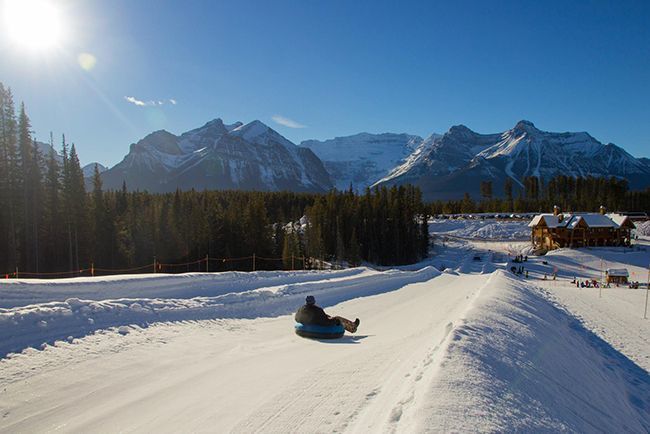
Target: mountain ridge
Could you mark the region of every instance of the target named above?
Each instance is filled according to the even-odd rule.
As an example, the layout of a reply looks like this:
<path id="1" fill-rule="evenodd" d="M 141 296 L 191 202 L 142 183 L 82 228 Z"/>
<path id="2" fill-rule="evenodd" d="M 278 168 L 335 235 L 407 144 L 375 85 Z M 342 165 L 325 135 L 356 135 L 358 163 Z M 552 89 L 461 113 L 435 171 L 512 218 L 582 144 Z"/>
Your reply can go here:
<path id="1" fill-rule="evenodd" d="M 258 120 L 244 124 L 240 122 L 227 125 L 218 117 L 195 129 L 176 135 L 164 130 L 154 131 L 130 146 L 129 152 L 122 161 L 101 175 L 106 189 L 117 189 L 125 182 L 128 189 L 156 192 L 169 192 L 178 189 L 232 189 L 274 191 L 285 190 L 301 192 L 324 192 L 333 187 L 329 175 L 318 158 L 308 149 L 299 148 L 270 127 Z"/>
<path id="2" fill-rule="evenodd" d="M 477 133 L 462 125 L 451 127 L 447 133 L 432 141 L 420 154 L 419 158 L 410 160 L 392 170 L 390 174 L 373 185 L 398 185 L 410 182 L 420 187 L 426 200 L 459 198 L 466 192 L 478 198 L 481 180 L 493 181 L 495 194 L 500 197 L 504 180 L 510 177 L 518 187 L 523 187 L 523 179 L 528 176 L 536 176 L 545 180 L 562 174 L 574 177 L 615 177 L 628 179 L 631 188 L 644 188 L 650 184 L 650 166 L 645 162 L 632 156 L 622 148 L 610 143 L 604 145 L 586 132 L 548 132 L 540 130 L 530 121 L 521 120 L 512 128 L 501 133 L 485 134 Z"/>
<path id="3" fill-rule="evenodd" d="M 361 193 L 366 187 L 399 185 L 410 183 L 420 187 L 426 200 L 461 198 L 466 191 L 478 199 L 481 181 L 492 181 L 495 196 L 501 196 L 505 179 L 511 178 L 516 188 L 522 188 L 525 176 L 536 176 L 545 180 L 560 174 L 577 177 L 596 176 L 627 178 L 633 190 L 650 186 L 650 158 L 634 158 L 622 148 L 612 143 L 603 144 L 587 132 L 549 132 L 538 129 L 532 121 L 522 120 L 506 131 L 486 134 L 478 133 L 461 124 L 452 126 L 445 134 L 432 134 L 425 138 L 405 133 L 361 133 L 324 140 L 304 140 L 298 146 L 259 120 L 226 124 L 218 117 L 199 127 L 177 135 L 164 130 L 153 131 L 131 146 L 123 160 L 102 175 L 106 189 L 118 189 L 125 180 L 129 189 L 144 189 L 154 192 L 172 191 L 176 189 L 238 189 L 272 191 L 282 190 L 321 192 L 334 188 L 345 190 L 351 187 Z"/>

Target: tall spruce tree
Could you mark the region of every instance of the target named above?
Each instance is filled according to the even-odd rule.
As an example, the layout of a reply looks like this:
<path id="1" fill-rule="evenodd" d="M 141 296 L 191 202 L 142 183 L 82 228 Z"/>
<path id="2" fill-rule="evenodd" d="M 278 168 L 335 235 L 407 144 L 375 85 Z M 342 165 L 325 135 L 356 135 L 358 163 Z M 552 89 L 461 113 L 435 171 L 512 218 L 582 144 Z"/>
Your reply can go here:
<path id="1" fill-rule="evenodd" d="M 21 268 L 32 271 L 39 272 L 38 258 L 39 254 L 38 242 L 39 230 L 40 205 L 42 200 L 40 192 L 41 186 L 41 170 L 39 166 L 40 155 L 32 140 L 31 131 L 31 123 L 26 113 L 24 103 L 21 103 L 18 121 L 18 143 L 21 169 L 22 205 L 21 224 L 20 228 L 21 236 Z"/>
<path id="2" fill-rule="evenodd" d="M 87 223 L 85 182 L 76 151 L 75 145 L 72 144 L 69 154 L 64 160 L 64 172 L 63 176 L 64 198 L 66 208 L 68 241 L 70 251 L 68 256 L 71 260 L 70 267 L 70 271 L 76 271 L 80 270 L 81 259 L 87 252 L 86 247 Z"/>
<path id="3" fill-rule="evenodd" d="M 65 251 L 61 236 L 64 231 L 62 224 L 61 192 L 60 167 L 53 148 L 51 148 L 46 163 L 46 172 L 44 184 L 43 219 L 44 236 L 43 255 L 44 257 L 42 262 L 48 271 L 60 271 L 63 264 L 61 260 L 61 252 Z"/>
<path id="4" fill-rule="evenodd" d="M 17 124 L 13 96 L 11 90 L 0 83 L 0 199 L 3 205 L 0 209 L 0 213 L 3 223 L 0 227 L 0 240 L 6 248 L 5 253 L 0 256 L 0 262 L 6 272 L 18 268 L 20 255 L 19 244 L 19 228 L 20 224 L 19 217 L 22 201 L 20 163 L 17 138 Z"/>

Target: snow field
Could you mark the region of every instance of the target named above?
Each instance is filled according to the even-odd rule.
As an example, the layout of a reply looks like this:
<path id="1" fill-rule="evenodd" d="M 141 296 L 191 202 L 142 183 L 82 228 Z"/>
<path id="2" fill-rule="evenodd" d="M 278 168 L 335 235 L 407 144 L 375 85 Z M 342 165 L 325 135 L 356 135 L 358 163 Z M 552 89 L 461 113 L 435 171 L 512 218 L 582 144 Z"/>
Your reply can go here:
<path id="1" fill-rule="evenodd" d="M 545 297 L 551 302 L 567 310 L 598 336 L 609 343 L 644 369 L 650 372 L 650 319 L 643 319 L 647 289 L 643 287 L 636 289 L 631 289 L 624 285 L 619 286 L 613 285 L 609 288 L 578 288 L 570 282 L 576 277 L 581 280 L 590 279 L 601 280 L 601 267 L 625 268 L 629 271 L 631 280 L 647 283 L 650 260 L 650 249 L 646 242 L 641 242 L 635 249 L 615 248 L 559 249 L 541 257 L 530 257 L 528 262 L 523 264 L 530 272 L 531 283 L 539 287 Z M 543 280 L 544 273 L 551 279 L 553 269 L 557 269 L 558 276 L 557 280 Z"/>

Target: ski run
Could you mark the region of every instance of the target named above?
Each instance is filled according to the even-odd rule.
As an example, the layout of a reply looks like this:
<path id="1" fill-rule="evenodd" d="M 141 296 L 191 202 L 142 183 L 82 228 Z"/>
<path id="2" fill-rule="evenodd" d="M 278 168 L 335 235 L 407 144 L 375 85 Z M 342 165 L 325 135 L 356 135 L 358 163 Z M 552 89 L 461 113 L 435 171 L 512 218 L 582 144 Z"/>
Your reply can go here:
<path id="1" fill-rule="evenodd" d="M 602 268 L 628 268 L 631 280 L 646 282 L 650 257 L 650 242 L 641 238 L 634 248 L 561 249 L 523 263 L 529 278 L 509 272 L 513 256 L 527 253 L 522 224 L 493 221 L 432 222 L 431 229 L 446 235 L 425 264 L 381 271 L 365 267 L 335 271 L 195 273 L 179 275 L 140 275 L 52 280 L 3 280 L 0 287 L 0 432 L 378 432 L 650 432 L 650 319 L 643 319 L 646 288 L 577 288 L 572 278 L 599 279 Z M 336 340 L 311 340 L 295 336 L 293 314 L 308 295 L 313 295 L 328 314 L 362 319 L 358 332 Z"/>

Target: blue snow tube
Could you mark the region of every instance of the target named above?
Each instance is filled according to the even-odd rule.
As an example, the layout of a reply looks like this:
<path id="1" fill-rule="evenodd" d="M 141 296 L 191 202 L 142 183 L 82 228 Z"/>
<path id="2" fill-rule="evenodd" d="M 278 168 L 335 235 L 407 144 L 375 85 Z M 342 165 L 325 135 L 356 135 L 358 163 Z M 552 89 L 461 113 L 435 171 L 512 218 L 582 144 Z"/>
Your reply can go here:
<path id="1" fill-rule="evenodd" d="M 309 324 L 296 323 L 295 328 L 296 334 L 302 337 L 320 339 L 334 339 L 342 337 L 346 331 L 342 325 L 324 326 Z"/>

